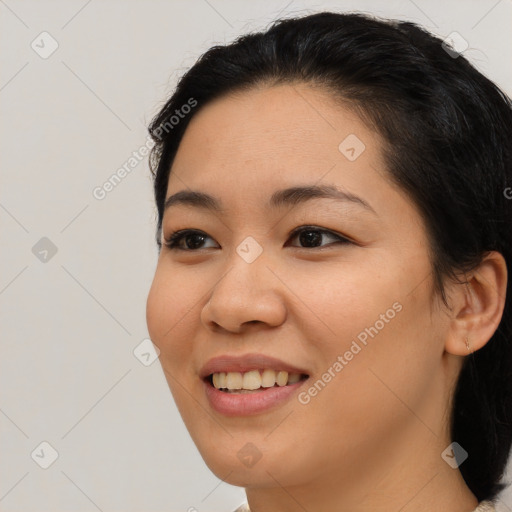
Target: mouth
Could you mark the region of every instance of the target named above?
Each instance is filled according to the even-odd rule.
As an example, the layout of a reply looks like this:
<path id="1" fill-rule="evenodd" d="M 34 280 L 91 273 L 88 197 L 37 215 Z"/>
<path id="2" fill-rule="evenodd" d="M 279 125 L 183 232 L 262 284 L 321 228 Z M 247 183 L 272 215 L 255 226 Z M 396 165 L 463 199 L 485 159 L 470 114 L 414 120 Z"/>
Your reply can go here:
<path id="1" fill-rule="evenodd" d="M 311 376 L 304 367 L 295 366 L 282 360 L 259 353 L 249 353 L 241 355 L 233 355 L 225 354 L 210 359 L 200 371 L 199 375 L 203 383 L 206 397 L 211 408 L 225 416 L 244 416 L 268 413 L 288 403 Z"/>
<path id="2" fill-rule="evenodd" d="M 210 374 L 203 379 L 206 397 L 212 409 L 224 416 L 233 417 L 247 416 L 270 413 L 289 402 L 310 377 L 306 374 L 300 373 L 290 373 L 284 370 L 280 371 L 268 369 L 254 369 L 243 372 L 217 372 Z"/>
<path id="3" fill-rule="evenodd" d="M 255 369 L 244 372 L 216 372 L 209 375 L 205 378 L 205 382 L 217 390 L 225 393 L 236 394 L 245 394 L 258 393 L 266 390 L 270 388 L 290 386 L 309 378 L 309 375 L 303 373 L 289 372 L 285 370 L 261 369 Z"/>

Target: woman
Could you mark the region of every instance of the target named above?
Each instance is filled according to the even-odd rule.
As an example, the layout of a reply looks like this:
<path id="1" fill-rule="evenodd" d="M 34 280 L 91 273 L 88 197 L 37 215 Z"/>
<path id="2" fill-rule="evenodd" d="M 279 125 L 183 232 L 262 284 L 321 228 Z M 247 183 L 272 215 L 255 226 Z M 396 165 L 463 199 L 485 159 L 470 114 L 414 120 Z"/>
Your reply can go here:
<path id="1" fill-rule="evenodd" d="M 179 411 L 206 464 L 221 480 L 245 487 L 250 511 L 441 511 L 461 512 L 493 510 L 512 442 L 511 307 L 507 270 L 512 256 L 512 175 L 511 164 L 512 115 L 510 99 L 451 48 L 413 23 L 379 20 L 357 14 L 323 13 L 276 22 L 267 32 L 245 35 L 230 45 L 213 47 L 184 75 L 173 95 L 152 122 L 154 187 L 158 216 L 157 241 L 161 252 L 147 304 L 148 328 Z"/>

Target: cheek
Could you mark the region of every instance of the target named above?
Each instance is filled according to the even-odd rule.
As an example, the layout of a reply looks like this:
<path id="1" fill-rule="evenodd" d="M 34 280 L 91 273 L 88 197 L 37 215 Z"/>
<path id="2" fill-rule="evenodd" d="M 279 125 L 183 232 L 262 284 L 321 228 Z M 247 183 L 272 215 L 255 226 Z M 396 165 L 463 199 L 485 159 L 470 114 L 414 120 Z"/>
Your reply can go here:
<path id="1" fill-rule="evenodd" d="M 301 324 L 308 332 L 303 334 L 308 343 L 306 349 L 315 351 L 324 365 L 335 361 L 337 356 L 351 349 L 352 340 L 358 340 L 363 349 L 370 346 L 369 340 L 380 337 L 400 316 L 401 285 L 399 281 L 388 278 L 397 270 L 389 267 L 386 273 L 384 265 L 359 265 L 340 265 L 332 268 L 326 268 L 321 272 L 309 273 L 308 278 L 299 280 L 289 277 L 293 285 L 293 290 L 301 300 L 300 309 Z M 362 360 L 362 349 L 356 359 Z"/>
<path id="2" fill-rule="evenodd" d="M 151 340 L 160 350 L 159 360 L 169 387 L 181 415 L 186 419 L 194 412 L 194 405 L 190 400 L 189 392 L 185 392 L 182 383 L 187 382 L 196 385 L 200 384 L 192 370 L 194 366 L 192 358 L 192 348 L 197 325 L 194 321 L 198 314 L 199 308 L 198 300 L 202 294 L 197 295 L 189 288 L 184 280 L 179 278 L 179 273 L 158 267 L 148 295 L 146 307 L 146 320 Z"/>
<path id="3" fill-rule="evenodd" d="M 161 352 L 163 360 L 169 360 L 178 361 L 185 353 L 183 340 L 188 339 L 193 340 L 192 325 L 192 317 L 196 315 L 200 306 L 198 302 L 200 295 L 180 276 L 179 272 L 174 272 L 157 268 L 147 299 L 146 310 L 146 320 L 151 340 L 157 345 Z M 166 357 L 172 354 L 172 358 Z"/>
<path id="4" fill-rule="evenodd" d="M 373 266 L 375 273 L 367 266 L 365 272 L 354 272 L 330 281 L 328 285 L 309 293 L 306 285 L 300 292 L 311 311 L 319 312 L 317 316 L 309 312 L 308 350 L 317 364 L 315 375 L 327 385 L 319 384 L 320 391 L 314 401 L 325 410 L 332 403 L 343 403 L 347 410 L 386 415 L 386 411 L 394 411 L 397 400 L 390 389 L 395 390 L 407 402 L 417 403 L 428 379 L 426 373 L 431 372 L 434 354 L 429 346 L 432 329 L 429 307 L 429 297 L 428 280 L 412 292 L 414 269 L 381 265 Z M 358 429 L 360 425 L 353 425 L 347 430 Z M 355 415 L 349 422 L 358 421 Z M 337 409 L 331 412 L 337 416 Z"/>

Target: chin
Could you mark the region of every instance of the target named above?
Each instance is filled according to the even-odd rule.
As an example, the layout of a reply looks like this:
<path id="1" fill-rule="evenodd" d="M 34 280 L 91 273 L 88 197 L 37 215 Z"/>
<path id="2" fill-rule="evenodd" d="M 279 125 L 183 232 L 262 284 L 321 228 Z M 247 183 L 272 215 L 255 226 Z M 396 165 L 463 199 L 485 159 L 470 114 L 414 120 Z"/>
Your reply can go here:
<path id="1" fill-rule="evenodd" d="M 279 481 L 279 477 L 275 472 L 263 465 L 262 461 L 251 467 L 244 467 L 240 462 L 228 461 L 224 456 L 224 460 L 220 460 L 208 461 L 204 459 L 208 468 L 221 480 L 231 485 L 244 488 L 257 487 L 265 488 L 275 486 L 275 481 L 270 475 L 275 476 Z"/>
<path id="2" fill-rule="evenodd" d="M 294 473 L 298 470 L 297 466 L 293 469 L 283 462 L 284 455 L 277 450 L 273 453 L 270 449 L 259 451 L 249 442 L 244 445 L 242 449 L 238 450 L 234 449 L 234 445 L 239 445 L 231 439 L 226 444 L 215 447 L 201 443 L 195 443 L 202 457 L 208 468 L 220 479 L 231 485 L 247 488 L 252 487 L 275 487 L 276 481 L 292 484 L 295 479 Z"/>

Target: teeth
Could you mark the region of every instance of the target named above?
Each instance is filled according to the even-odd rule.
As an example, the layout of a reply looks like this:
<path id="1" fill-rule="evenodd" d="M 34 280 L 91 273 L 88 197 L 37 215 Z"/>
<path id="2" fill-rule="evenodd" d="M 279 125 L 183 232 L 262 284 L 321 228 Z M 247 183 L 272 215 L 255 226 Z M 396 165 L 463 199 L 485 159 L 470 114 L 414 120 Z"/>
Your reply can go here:
<path id="1" fill-rule="evenodd" d="M 293 384 L 301 380 L 301 374 L 295 373 L 290 374 L 286 371 L 275 371 L 271 369 L 265 369 L 263 370 L 252 370 L 244 373 L 238 372 L 224 372 L 214 373 L 212 377 L 213 384 L 216 389 L 239 390 L 253 391 L 262 388 L 268 388 L 276 385 L 280 386 L 284 386 L 288 384 Z"/>
<path id="2" fill-rule="evenodd" d="M 276 382 L 276 374 L 274 370 L 269 369 L 265 369 L 262 373 L 261 383 L 262 387 L 266 388 L 274 386 Z"/>
<path id="3" fill-rule="evenodd" d="M 290 374 L 288 377 L 288 384 L 292 384 L 297 382 L 301 379 L 301 375 L 296 373 L 294 374 Z"/>
<path id="4" fill-rule="evenodd" d="M 238 372 L 229 372 L 227 373 L 226 374 L 226 382 L 225 384 L 226 388 L 231 389 L 240 389 L 242 388 L 243 380 L 242 373 Z"/>
<path id="5" fill-rule="evenodd" d="M 227 387 L 226 386 L 226 373 L 224 372 L 220 372 L 222 373 L 217 373 L 213 374 L 213 382 L 214 386 L 218 389 Z"/>
<path id="6" fill-rule="evenodd" d="M 242 384 L 242 388 L 246 390 L 253 390 L 261 388 L 261 378 L 260 374 L 258 370 L 255 370 L 244 373 L 243 378 Z"/>
<path id="7" fill-rule="evenodd" d="M 276 378 L 276 382 L 278 385 L 279 386 L 285 386 L 288 380 L 288 372 L 284 371 L 279 371 Z"/>

